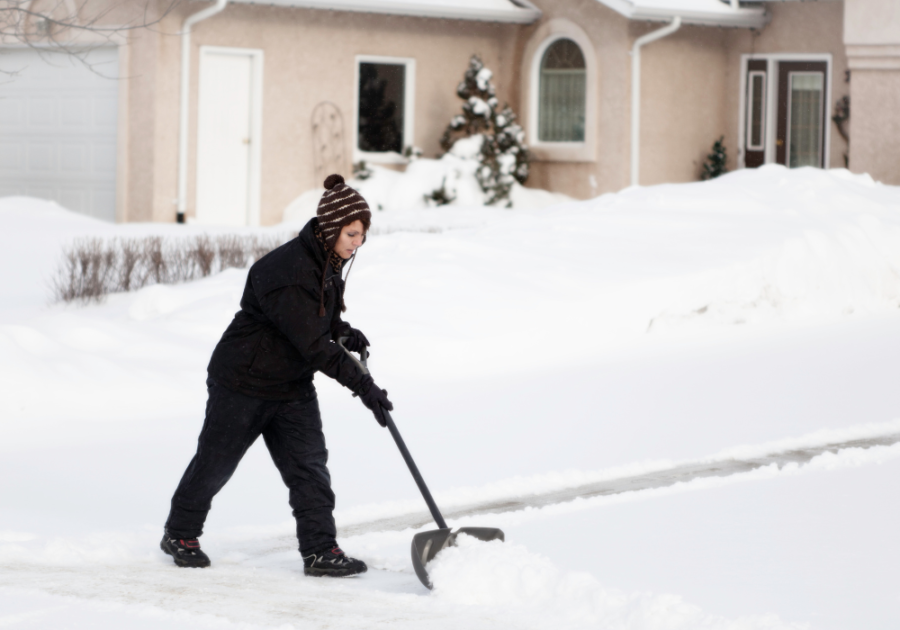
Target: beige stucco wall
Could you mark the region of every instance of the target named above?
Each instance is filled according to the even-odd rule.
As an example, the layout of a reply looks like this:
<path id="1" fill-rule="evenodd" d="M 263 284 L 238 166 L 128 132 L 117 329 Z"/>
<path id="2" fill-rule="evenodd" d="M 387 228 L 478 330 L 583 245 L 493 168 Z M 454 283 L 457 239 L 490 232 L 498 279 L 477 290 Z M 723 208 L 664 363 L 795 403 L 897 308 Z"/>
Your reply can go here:
<path id="1" fill-rule="evenodd" d="M 847 59 L 842 39 L 844 3 L 838 0 L 823 0 L 814 2 L 793 2 L 781 3 L 771 2 L 766 5 L 771 17 L 771 22 L 760 31 L 737 29 L 726 31 L 726 47 L 727 53 L 725 89 L 725 130 L 727 146 L 733 153 L 728 167 L 735 168 L 737 161 L 737 135 L 739 131 L 739 107 L 741 88 L 741 55 L 764 54 L 832 54 L 832 61 L 830 81 L 832 90 L 828 112 L 831 117 L 836 102 L 849 92 L 850 88 L 846 81 Z M 847 147 L 833 123 L 829 121 L 830 151 L 827 163 L 832 168 L 844 167 L 844 157 Z"/>
<path id="2" fill-rule="evenodd" d="M 851 72 L 850 169 L 856 172 L 867 172 L 877 180 L 894 185 L 900 184 L 900 63 L 900 3 L 895 0 L 846 0 L 844 41 L 846 45 Z"/>
<path id="3" fill-rule="evenodd" d="M 703 163 L 713 144 L 720 136 L 725 135 L 727 147 L 730 135 L 725 123 L 726 61 L 723 29 L 683 25 L 676 33 L 642 47 L 640 175 L 640 185 L 647 185 L 698 180 Z M 659 24 L 633 24 L 631 31 L 632 39 L 659 28 Z"/>
<path id="4" fill-rule="evenodd" d="M 849 45 L 857 44 L 880 45 L 893 45 L 900 44 L 900 3 L 895 0 L 846 0 L 845 13 L 845 42 Z"/>
<path id="5" fill-rule="evenodd" d="M 207 45 L 261 49 L 264 53 L 263 88 L 261 224 L 280 222 L 284 208 L 302 192 L 322 185 L 314 179 L 311 115 L 316 104 L 330 100 L 341 109 L 348 154 L 353 138 L 355 55 L 378 55 L 416 58 L 414 143 L 430 157 L 440 152 L 439 139 L 447 123 L 463 104 L 454 94 L 472 54 L 478 53 L 490 68 L 508 68 L 514 51 L 514 26 L 477 22 L 243 5 L 229 5 L 222 13 L 196 25 L 192 34 L 191 110 L 187 217 L 194 215 L 196 192 L 196 157 L 199 47 Z M 175 35 L 184 16 L 182 12 L 165 21 L 160 34 L 143 32 L 133 37 L 132 97 L 144 112 L 130 129 L 130 159 L 148 170 L 132 177 L 128 220 L 174 221 L 177 189 L 178 97 L 180 38 Z M 508 75 L 498 72 L 494 82 L 501 102 L 510 98 Z M 192 2 L 187 8 L 192 12 L 200 8 Z"/>

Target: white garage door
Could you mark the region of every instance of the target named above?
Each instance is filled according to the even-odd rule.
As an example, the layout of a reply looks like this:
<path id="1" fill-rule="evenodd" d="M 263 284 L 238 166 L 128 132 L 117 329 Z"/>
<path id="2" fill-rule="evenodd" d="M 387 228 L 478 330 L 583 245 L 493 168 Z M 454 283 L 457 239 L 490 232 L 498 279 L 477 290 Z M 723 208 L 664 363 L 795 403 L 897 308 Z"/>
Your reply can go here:
<path id="1" fill-rule="evenodd" d="M 89 67 L 77 59 L 61 53 L 42 53 L 29 49 L 0 49 L 0 106 L 0 196 L 24 195 L 53 200 L 71 210 L 110 221 L 115 219 L 117 105 L 118 101 L 118 54 L 116 48 L 101 48 L 90 52 L 86 59 Z"/>

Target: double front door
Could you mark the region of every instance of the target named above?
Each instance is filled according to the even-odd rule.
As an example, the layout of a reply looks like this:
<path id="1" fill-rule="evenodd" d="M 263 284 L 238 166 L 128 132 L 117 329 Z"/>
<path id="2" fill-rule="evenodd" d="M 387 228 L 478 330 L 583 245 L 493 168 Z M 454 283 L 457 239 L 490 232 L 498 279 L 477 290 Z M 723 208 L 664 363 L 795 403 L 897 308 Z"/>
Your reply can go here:
<path id="1" fill-rule="evenodd" d="M 745 167 L 756 167 L 768 162 L 775 162 L 792 168 L 805 166 L 826 167 L 826 153 L 828 74 L 827 61 L 780 60 L 771 58 L 754 58 L 745 60 L 746 66 L 744 93 L 745 112 L 743 144 Z"/>

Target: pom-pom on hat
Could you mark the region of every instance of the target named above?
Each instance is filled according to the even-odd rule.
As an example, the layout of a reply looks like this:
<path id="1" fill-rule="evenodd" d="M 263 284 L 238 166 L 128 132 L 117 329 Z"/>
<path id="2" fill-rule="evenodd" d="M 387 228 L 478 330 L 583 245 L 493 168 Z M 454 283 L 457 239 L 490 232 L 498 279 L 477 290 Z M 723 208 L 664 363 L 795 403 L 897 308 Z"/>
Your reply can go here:
<path id="1" fill-rule="evenodd" d="M 336 174 L 332 174 L 327 177 L 324 183 L 326 190 L 319 203 L 317 210 L 318 225 L 329 249 L 333 247 L 342 228 L 357 220 L 361 220 L 367 229 L 371 220 L 371 211 L 365 199 L 354 189 L 345 184 L 343 176 Z"/>

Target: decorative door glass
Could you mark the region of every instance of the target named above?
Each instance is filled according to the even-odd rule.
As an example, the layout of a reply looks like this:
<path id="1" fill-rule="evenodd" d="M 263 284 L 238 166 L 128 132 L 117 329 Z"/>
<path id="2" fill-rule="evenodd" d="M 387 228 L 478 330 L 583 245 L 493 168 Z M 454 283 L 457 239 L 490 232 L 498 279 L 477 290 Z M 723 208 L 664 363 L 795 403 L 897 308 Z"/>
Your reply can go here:
<path id="1" fill-rule="evenodd" d="M 790 76 L 789 137 L 789 164 L 791 168 L 805 166 L 822 166 L 822 117 L 824 90 L 824 76 L 820 73 L 808 73 L 792 72 Z"/>
<path id="2" fill-rule="evenodd" d="M 750 73 L 748 102 L 749 106 L 748 117 L 748 133 L 747 146 L 748 150 L 760 151 L 764 149 L 765 130 L 766 84 L 766 73 L 762 71 L 755 71 Z"/>

